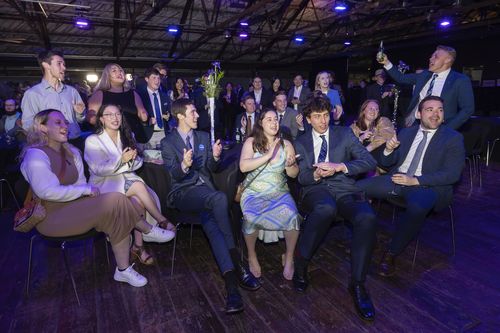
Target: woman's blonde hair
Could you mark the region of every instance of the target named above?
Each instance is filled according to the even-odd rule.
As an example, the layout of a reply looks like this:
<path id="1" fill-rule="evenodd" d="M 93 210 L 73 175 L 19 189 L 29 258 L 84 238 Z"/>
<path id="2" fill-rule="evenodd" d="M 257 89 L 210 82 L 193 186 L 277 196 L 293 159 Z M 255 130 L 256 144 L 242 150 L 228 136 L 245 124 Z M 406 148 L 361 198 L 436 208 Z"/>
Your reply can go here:
<path id="1" fill-rule="evenodd" d="M 60 113 L 62 115 L 61 111 L 54 109 L 46 109 L 36 114 L 34 118 L 32 127 L 28 129 L 27 136 L 27 142 L 20 153 L 19 158 L 22 161 L 28 149 L 32 148 L 43 147 L 48 145 L 48 135 L 41 130 L 41 125 L 46 125 L 48 121 L 50 114 L 56 112 Z M 73 157 L 74 155 L 71 149 L 73 146 L 67 142 L 62 144 L 62 146 L 65 151 L 67 155 Z"/>
<path id="2" fill-rule="evenodd" d="M 95 91 L 99 90 L 103 91 L 107 91 L 111 89 L 111 84 L 110 75 L 111 69 L 114 65 L 115 66 L 122 70 L 124 72 L 124 76 L 125 72 L 121 66 L 115 63 L 108 63 L 104 68 L 102 72 L 101 77 L 98 82 L 94 90 Z M 131 87 L 125 76 L 125 79 L 122 88 L 123 86 L 123 91 L 128 91 Z"/>
<path id="3" fill-rule="evenodd" d="M 320 84 L 319 83 L 319 79 L 322 74 L 328 74 L 326 75 L 330 74 L 326 71 L 322 71 L 320 72 L 316 75 L 315 84 L 315 90 L 321 90 Z"/>

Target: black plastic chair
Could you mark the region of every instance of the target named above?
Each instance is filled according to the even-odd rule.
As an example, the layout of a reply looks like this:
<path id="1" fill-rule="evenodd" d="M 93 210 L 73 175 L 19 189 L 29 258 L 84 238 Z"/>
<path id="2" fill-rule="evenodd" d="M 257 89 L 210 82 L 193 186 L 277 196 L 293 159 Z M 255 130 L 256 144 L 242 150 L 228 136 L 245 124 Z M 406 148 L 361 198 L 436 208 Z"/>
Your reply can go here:
<path id="1" fill-rule="evenodd" d="M 61 249 L 63 256 L 65 267 L 68 274 L 70 278 L 75 296 L 77 300 L 79 306 L 81 305 L 77 290 L 75 281 L 70 267 L 66 249 L 68 243 L 94 238 L 103 234 L 93 229 L 92 229 L 86 233 L 78 235 L 73 236 L 61 237 L 51 237 L 43 235 L 37 232 L 32 236 L 30 241 L 29 256 L 27 276 L 26 289 L 26 294 L 29 298 L 29 292 L 31 273 L 32 260 L 33 246 L 34 241 L 38 238 L 41 238 L 49 242 L 56 244 Z M 106 256 L 108 266 L 109 268 L 110 263 L 108 251 L 108 247 L 107 240 L 105 240 Z"/>

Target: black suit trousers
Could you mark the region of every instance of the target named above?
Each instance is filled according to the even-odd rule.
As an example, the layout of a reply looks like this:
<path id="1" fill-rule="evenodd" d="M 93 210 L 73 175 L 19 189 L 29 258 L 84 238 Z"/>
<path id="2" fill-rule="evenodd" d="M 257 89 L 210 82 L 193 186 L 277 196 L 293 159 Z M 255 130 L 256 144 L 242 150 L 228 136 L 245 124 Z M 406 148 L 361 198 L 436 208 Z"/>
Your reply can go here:
<path id="1" fill-rule="evenodd" d="M 416 237 L 424 223 L 427 216 L 432 210 L 437 202 L 438 196 L 436 192 L 431 187 L 417 186 L 407 186 L 395 185 L 391 179 L 391 175 L 383 175 L 381 176 L 360 180 L 362 181 L 357 182 L 357 186 L 364 190 L 369 197 L 380 199 L 386 199 L 392 197 L 399 197 L 404 199 L 405 205 L 405 212 L 396 220 L 396 229 L 388 249 L 392 254 L 397 255 L 403 252 L 409 243 Z M 393 189 L 396 195 L 392 194 Z"/>
<path id="2" fill-rule="evenodd" d="M 328 231 L 331 223 L 338 214 L 353 224 L 353 237 L 351 247 L 351 280 L 358 282 L 364 282 L 371 258 L 372 251 L 375 239 L 376 227 L 376 216 L 371 206 L 365 199 L 353 194 L 343 196 L 337 199 L 334 196 L 328 189 L 319 187 L 312 190 L 306 194 L 302 201 L 303 206 L 309 213 L 307 216 L 303 232 L 302 230 L 298 244 L 299 254 L 307 260 L 311 259 L 322 240 Z"/>

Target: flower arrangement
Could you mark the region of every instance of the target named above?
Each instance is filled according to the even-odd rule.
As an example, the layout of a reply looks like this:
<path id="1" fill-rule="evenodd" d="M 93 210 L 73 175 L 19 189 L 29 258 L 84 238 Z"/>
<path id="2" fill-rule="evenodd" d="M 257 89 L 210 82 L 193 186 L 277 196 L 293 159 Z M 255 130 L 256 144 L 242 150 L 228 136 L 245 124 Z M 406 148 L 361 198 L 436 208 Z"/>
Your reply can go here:
<path id="1" fill-rule="evenodd" d="M 220 66 L 220 62 L 213 62 L 212 64 L 213 68 L 208 71 L 201 79 L 201 84 L 205 91 L 204 95 L 208 98 L 216 98 L 222 89 L 219 85 L 220 80 L 224 77 L 224 71 L 222 71 Z"/>

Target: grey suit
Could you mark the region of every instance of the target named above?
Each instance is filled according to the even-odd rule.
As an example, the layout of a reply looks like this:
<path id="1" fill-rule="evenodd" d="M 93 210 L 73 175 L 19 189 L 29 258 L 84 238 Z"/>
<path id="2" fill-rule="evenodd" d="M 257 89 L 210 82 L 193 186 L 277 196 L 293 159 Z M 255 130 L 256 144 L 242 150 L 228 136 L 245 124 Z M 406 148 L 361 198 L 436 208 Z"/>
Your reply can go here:
<path id="1" fill-rule="evenodd" d="M 296 120 L 297 115 L 299 114 L 297 110 L 287 107 L 280 123 L 280 130 L 284 138 L 290 141 L 294 141 L 300 133 L 298 132 L 300 131 Z M 278 112 L 278 119 L 279 121 L 280 115 Z"/>
<path id="2" fill-rule="evenodd" d="M 311 92 L 309 88 L 307 86 L 303 86 L 300 94 L 299 99 L 300 103 L 298 105 L 298 112 L 302 112 L 306 100 L 308 96 Z M 288 106 L 292 108 L 293 108 L 292 99 L 293 101 L 294 95 L 294 88 L 296 87 L 292 87 L 288 92 L 287 101 L 288 99 Z"/>

